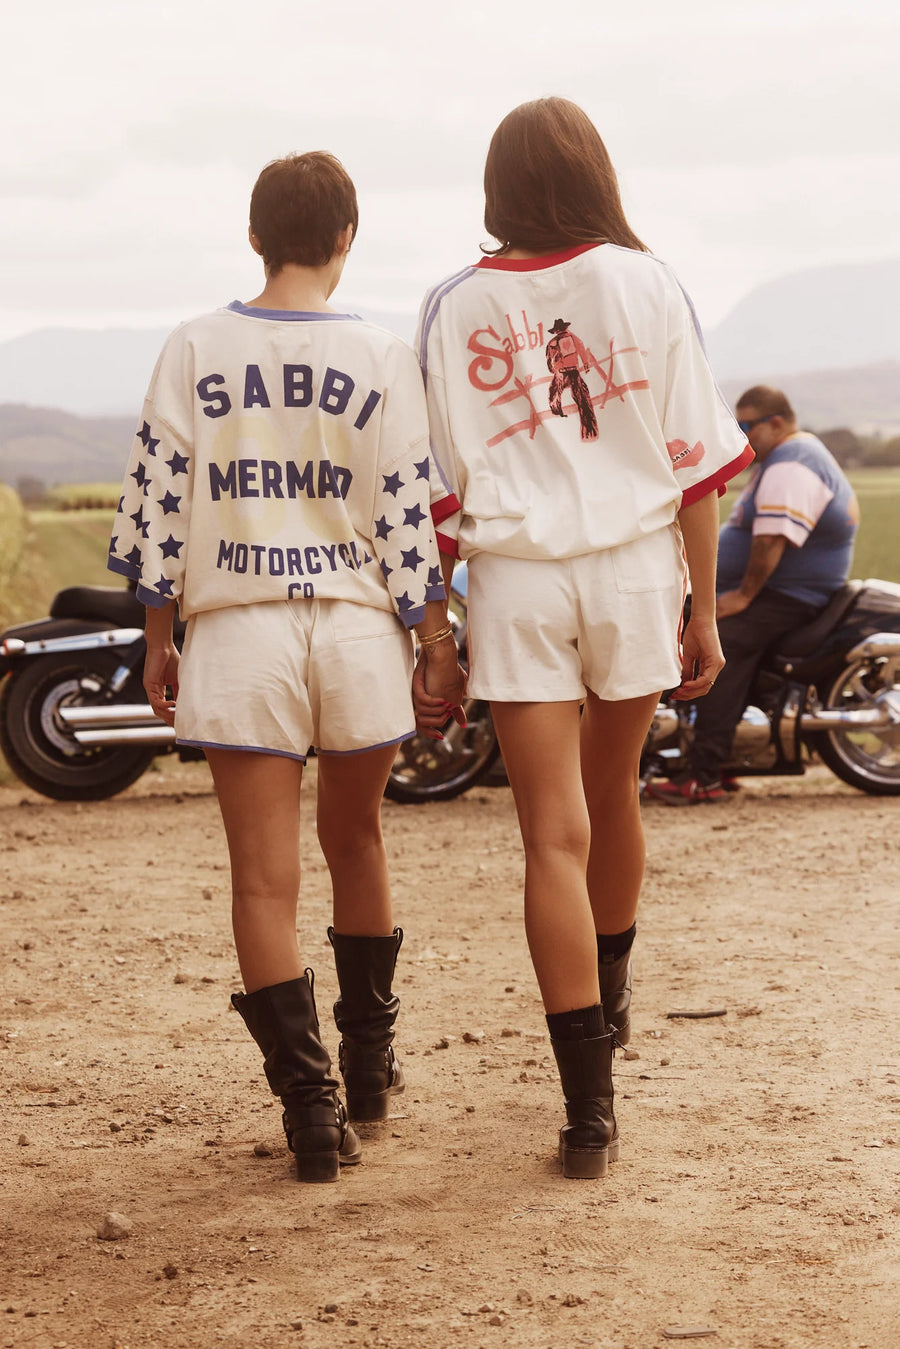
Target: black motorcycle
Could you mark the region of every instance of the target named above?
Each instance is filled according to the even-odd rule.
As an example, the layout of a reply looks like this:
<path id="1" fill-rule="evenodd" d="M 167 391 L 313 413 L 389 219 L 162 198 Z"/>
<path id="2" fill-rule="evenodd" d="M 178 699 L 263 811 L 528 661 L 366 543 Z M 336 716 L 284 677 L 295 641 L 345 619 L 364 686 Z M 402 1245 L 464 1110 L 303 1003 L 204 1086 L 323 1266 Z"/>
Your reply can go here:
<path id="1" fill-rule="evenodd" d="M 131 590 L 102 587 L 72 587 L 57 593 L 48 618 L 8 628 L 0 637 L 0 745 L 10 767 L 27 787 L 56 800 L 102 800 L 117 794 L 139 778 L 157 755 L 176 752 L 183 761 L 204 758 L 201 749 L 176 746 L 174 731 L 153 715 L 141 683 L 145 655 L 144 608 Z M 417 737 L 401 746 L 385 794 L 399 802 L 444 800 L 465 790 L 490 769 L 499 752 L 487 704 L 470 699 L 466 701 L 467 728 L 452 725 L 441 742 Z M 466 657 L 464 568 L 451 616 L 464 661 Z M 175 622 L 176 645 L 181 648 L 185 625 Z"/>
<path id="2" fill-rule="evenodd" d="M 8 628 L 0 639 L 0 746 L 12 771 L 30 788 L 56 800 L 101 800 L 117 794 L 140 777 L 158 754 L 175 750 L 174 731 L 154 716 L 142 687 L 144 656 L 144 608 L 131 590 L 105 587 L 72 587 L 57 593 L 48 618 Z M 177 749 L 181 759 L 202 758 L 202 752 L 187 747 Z M 176 623 L 176 642 L 180 646 L 185 628 Z"/>
<path id="3" fill-rule="evenodd" d="M 154 716 L 142 689 L 144 608 L 129 590 L 75 586 L 56 595 L 49 618 L 8 629 L 0 638 L 0 743 L 10 767 L 28 787 L 57 800 L 102 800 L 135 782 L 158 754 L 176 751 L 182 759 L 202 758 L 202 750 L 175 746 L 174 731 Z M 813 752 L 852 787 L 876 795 L 900 795 L 900 586 L 877 580 L 847 582 L 813 622 L 784 639 L 763 661 L 735 737 L 727 773 L 732 776 L 802 775 Z M 450 723 L 441 742 L 418 736 L 400 745 L 385 794 L 399 803 L 424 803 L 449 799 L 480 783 L 495 785 L 505 780 L 488 703 L 466 699 L 467 727 Z M 693 707 L 662 699 L 642 754 L 641 779 L 678 772 L 692 738 Z M 458 567 L 451 600 L 452 620 L 462 663 L 466 660 L 466 574 Z M 184 628 L 176 625 L 176 640 L 180 645 Z"/>
<path id="4" fill-rule="evenodd" d="M 873 579 L 846 583 L 812 622 L 783 639 L 763 660 L 735 735 L 730 760 L 723 771 L 730 776 L 802 775 L 814 753 L 841 779 L 861 791 L 877 795 L 900 795 L 900 585 Z M 394 799 L 418 803 L 446 799 L 480 783 L 494 784 L 504 780 L 488 706 L 474 701 L 470 731 L 450 726 L 444 743 L 417 737 L 400 748 L 388 792 Z M 642 785 L 651 777 L 675 775 L 683 766 L 693 735 L 694 706 L 662 697 L 641 757 Z M 454 579 L 454 605 L 462 615 L 456 632 L 462 660 L 465 656 L 465 591 L 459 569 Z"/>

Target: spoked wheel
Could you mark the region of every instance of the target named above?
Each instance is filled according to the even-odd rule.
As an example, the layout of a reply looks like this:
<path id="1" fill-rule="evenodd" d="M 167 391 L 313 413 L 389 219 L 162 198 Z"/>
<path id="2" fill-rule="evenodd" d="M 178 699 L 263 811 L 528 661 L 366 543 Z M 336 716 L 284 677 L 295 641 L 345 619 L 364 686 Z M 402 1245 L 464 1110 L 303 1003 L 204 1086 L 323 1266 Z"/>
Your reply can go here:
<path id="1" fill-rule="evenodd" d="M 842 780 L 857 789 L 875 795 L 900 795 L 900 684 L 896 683 L 895 663 L 887 661 L 872 662 L 868 661 L 843 670 L 828 690 L 824 702 L 825 708 L 846 710 L 868 708 L 886 710 L 890 719 L 887 725 L 874 727 L 838 728 L 810 735 L 810 742 L 827 766 Z"/>
<path id="2" fill-rule="evenodd" d="M 142 775 L 159 750 L 145 745 L 89 748 L 80 745 L 59 715 L 62 708 L 107 704 L 106 683 L 119 663 L 107 654 L 94 652 L 87 657 L 78 652 L 43 657 L 29 662 L 6 679 L 0 692 L 0 745 L 11 768 L 26 786 L 55 800 L 102 800 L 119 793 Z M 144 700 L 140 682 L 133 678 L 119 693 L 119 700 L 131 703 Z"/>
<path id="3" fill-rule="evenodd" d="M 448 800 L 466 791 L 485 777 L 498 757 L 499 748 L 488 704 L 480 700 L 466 699 L 463 704 L 468 724 L 463 728 L 452 722 L 444 731 L 444 739 L 440 741 L 418 736 L 403 743 L 399 748 L 385 791 L 387 797 L 399 803 L 412 804 Z"/>

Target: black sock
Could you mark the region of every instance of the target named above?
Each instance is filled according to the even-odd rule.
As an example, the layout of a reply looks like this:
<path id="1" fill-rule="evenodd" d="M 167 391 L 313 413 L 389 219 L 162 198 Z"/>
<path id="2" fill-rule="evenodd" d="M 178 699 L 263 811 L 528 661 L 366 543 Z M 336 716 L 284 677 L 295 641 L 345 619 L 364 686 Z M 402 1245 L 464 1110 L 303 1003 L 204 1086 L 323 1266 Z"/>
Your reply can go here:
<path id="1" fill-rule="evenodd" d="M 547 1014 L 546 1019 L 551 1038 L 557 1040 L 574 1040 L 598 1038 L 604 1034 L 605 1023 L 600 1003 L 592 1006 L 561 1013 Z"/>
<path id="2" fill-rule="evenodd" d="M 636 924 L 632 924 L 630 928 L 622 933 L 611 935 L 597 933 L 597 941 L 598 957 L 608 963 L 618 959 L 629 952 L 634 942 L 636 931 Z"/>

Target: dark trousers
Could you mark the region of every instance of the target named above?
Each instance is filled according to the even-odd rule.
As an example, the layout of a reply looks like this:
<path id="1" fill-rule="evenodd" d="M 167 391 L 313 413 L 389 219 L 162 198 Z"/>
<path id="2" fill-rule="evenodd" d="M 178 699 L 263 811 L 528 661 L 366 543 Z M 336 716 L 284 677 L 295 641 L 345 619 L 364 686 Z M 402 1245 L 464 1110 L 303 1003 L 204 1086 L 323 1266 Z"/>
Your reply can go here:
<path id="1" fill-rule="evenodd" d="M 696 718 L 693 743 L 687 759 L 689 774 L 705 784 L 719 780 L 722 767 L 729 759 L 735 731 L 745 708 L 750 687 L 766 650 L 781 637 L 811 621 L 822 607 L 798 600 L 769 589 L 764 589 L 743 612 L 728 617 L 717 623 L 726 664 L 711 691 L 696 703 Z"/>

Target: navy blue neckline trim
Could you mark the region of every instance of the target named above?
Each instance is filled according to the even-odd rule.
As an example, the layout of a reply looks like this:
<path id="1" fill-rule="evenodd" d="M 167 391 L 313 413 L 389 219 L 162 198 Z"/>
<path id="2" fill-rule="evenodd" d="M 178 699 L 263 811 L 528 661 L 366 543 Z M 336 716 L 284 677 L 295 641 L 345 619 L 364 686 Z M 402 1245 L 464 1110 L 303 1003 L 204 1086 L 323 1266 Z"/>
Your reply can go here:
<path id="1" fill-rule="evenodd" d="M 235 300 L 227 306 L 230 311 L 253 318 L 293 322 L 329 320 L 350 321 L 361 321 L 358 315 L 335 312 L 299 311 L 277 310 L 248 306 L 239 301 Z"/>

